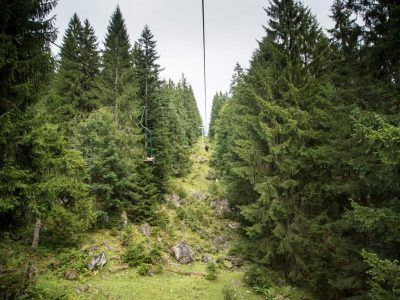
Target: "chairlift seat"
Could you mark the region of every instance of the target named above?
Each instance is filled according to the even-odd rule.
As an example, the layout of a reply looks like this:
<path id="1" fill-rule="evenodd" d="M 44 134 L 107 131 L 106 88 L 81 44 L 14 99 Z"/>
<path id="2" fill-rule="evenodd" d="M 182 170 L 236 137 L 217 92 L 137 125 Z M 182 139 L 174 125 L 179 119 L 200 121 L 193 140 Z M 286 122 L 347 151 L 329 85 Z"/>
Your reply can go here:
<path id="1" fill-rule="evenodd" d="M 145 162 L 150 162 L 148 163 L 153 162 L 154 162 L 155 158 L 154 156 L 150 157 L 147 156 L 145 160 Z"/>

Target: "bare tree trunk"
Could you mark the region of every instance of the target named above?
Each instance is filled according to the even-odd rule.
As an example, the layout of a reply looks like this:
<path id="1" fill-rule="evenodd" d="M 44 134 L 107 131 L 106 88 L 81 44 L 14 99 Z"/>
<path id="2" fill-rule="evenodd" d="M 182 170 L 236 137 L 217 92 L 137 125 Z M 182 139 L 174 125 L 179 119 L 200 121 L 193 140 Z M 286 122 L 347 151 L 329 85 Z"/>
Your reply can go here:
<path id="1" fill-rule="evenodd" d="M 121 214 L 122 224 L 123 222 L 123 227 L 126 227 L 128 223 L 128 218 L 127 214 L 125 210 L 123 210 Z"/>
<path id="2" fill-rule="evenodd" d="M 41 220 L 42 219 L 38 218 L 37 217 L 34 229 L 32 244 L 32 250 L 36 250 L 38 246 L 39 240 L 40 230 L 42 225 Z"/>

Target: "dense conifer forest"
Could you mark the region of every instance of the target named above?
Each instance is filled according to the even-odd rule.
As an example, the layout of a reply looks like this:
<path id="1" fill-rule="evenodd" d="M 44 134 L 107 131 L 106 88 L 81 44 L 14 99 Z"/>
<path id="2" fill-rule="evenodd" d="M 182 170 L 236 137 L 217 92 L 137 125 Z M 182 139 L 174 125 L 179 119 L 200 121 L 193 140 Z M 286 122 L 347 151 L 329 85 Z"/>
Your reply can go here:
<path id="1" fill-rule="evenodd" d="M 249 67 L 234 66 L 230 90 L 216 93 L 213 100 L 206 152 L 201 137 L 202 122 L 191 85 L 184 76 L 177 82 L 162 78 L 156 38 L 147 24 L 139 37 L 130 37 L 119 5 L 112 11 L 104 41 L 99 40 L 89 20 L 73 15 L 63 36 L 58 57 L 51 53 L 56 37 L 53 15 L 57 0 L 0 0 L 0 253 L 0 299 L 54 299 L 93 298 L 93 287 L 73 285 L 93 280 L 101 299 L 126 298 L 108 292 L 119 288 L 98 282 L 98 273 L 112 282 L 135 281 L 135 273 L 161 281 L 170 276 L 200 276 L 204 291 L 182 294 L 190 299 L 399 299 L 400 294 L 400 3 L 396 0 L 335 0 L 331 9 L 334 27 L 325 32 L 311 11 L 300 0 L 272 0 L 265 3 L 265 33 L 250 59 Z M 186 283 L 179 283 L 178 287 L 160 288 L 160 294 L 139 294 L 166 299 Z M 188 269 L 173 269 L 171 250 L 180 264 L 190 263 Z M 176 254 L 175 247 L 188 249 L 182 257 Z M 109 270 L 102 270 L 106 252 Z M 118 278 L 111 274 L 124 269 Z"/>

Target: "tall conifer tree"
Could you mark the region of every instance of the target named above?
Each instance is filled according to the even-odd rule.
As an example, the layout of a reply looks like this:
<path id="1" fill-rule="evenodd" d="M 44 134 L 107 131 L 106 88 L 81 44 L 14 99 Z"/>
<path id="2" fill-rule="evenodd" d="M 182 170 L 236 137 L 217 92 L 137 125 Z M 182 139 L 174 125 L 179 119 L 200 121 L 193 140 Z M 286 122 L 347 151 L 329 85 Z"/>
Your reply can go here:
<path id="1" fill-rule="evenodd" d="M 105 91 L 106 105 L 114 106 L 114 110 L 117 105 L 117 98 L 123 93 L 123 88 L 129 81 L 129 76 L 132 66 L 132 61 L 130 52 L 131 46 L 124 19 L 119 6 L 117 6 L 111 17 L 107 30 L 104 45 L 104 50 L 102 60 L 102 66 L 103 90 Z"/>

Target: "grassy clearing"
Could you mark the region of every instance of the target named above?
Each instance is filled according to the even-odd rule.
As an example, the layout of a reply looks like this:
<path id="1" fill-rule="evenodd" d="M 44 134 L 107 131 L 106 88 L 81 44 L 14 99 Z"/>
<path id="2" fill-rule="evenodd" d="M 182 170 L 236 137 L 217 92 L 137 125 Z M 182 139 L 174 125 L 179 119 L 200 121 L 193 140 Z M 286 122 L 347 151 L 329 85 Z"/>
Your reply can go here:
<path id="1" fill-rule="evenodd" d="M 60 286 L 64 287 L 69 298 L 82 299 L 151 299 L 156 296 L 156 299 L 224 299 L 224 295 L 223 291 L 228 287 L 235 292 L 237 299 L 261 299 L 258 295 L 254 294 L 251 290 L 243 286 L 242 281 L 243 272 L 235 271 L 220 271 L 218 279 L 214 281 L 210 281 L 202 277 L 181 275 L 169 272 L 159 275 L 155 275 L 150 277 L 137 275 L 136 269 L 130 269 L 119 273 L 107 274 L 99 273 L 78 282 L 72 282 L 65 280 L 58 280 L 42 277 L 38 283 L 41 289 L 53 289 Z M 205 267 L 195 263 L 194 270 L 204 270 Z"/>

